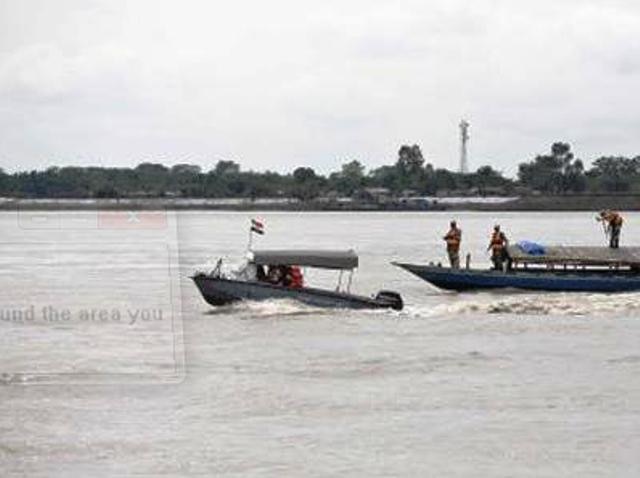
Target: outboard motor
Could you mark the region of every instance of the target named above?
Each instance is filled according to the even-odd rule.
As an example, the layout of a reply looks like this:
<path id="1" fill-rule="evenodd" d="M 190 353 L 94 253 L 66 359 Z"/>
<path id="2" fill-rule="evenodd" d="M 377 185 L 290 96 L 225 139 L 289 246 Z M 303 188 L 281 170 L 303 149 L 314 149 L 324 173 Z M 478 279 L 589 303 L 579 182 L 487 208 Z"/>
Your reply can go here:
<path id="1" fill-rule="evenodd" d="M 404 305 L 403 300 L 400 294 L 393 291 L 383 290 L 379 291 L 375 297 L 375 300 L 379 302 L 388 304 L 391 309 L 395 310 L 402 310 Z"/>

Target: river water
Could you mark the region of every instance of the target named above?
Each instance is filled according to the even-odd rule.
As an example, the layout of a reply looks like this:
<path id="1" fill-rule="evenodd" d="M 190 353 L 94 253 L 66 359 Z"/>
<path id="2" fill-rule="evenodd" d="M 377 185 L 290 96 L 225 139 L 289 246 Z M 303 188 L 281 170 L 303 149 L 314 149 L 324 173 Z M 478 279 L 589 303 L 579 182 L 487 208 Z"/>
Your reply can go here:
<path id="1" fill-rule="evenodd" d="M 592 213 L 206 213 L 46 212 L 14 211 L 0 214 L 2 237 L 0 261 L 0 462 L 3 477 L 326 476 L 496 476 L 637 476 L 640 472 L 640 295 L 559 294 L 504 292 L 458 294 L 441 292 L 390 264 L 391 260 L 446 262 L 442 238 L 453 216 L 463 229 L 463 251 L 471 253 L 473 266 L 488 267 L 487 242 L 493 224 L 498 221 L 512 240 L 529 239 L 548 244 L 599 245 L 605 241 Z M 407 305 L 403 311 L 322 311 L 290 302 L 247 303 L 213 310 L 201 298 L 188 276 L 196 269 L 207 269 L 221 255 L 229 267 L 244 255 L 250 217 L 260 217 L 266 224 L 266 235 L 255 239 L 256 247 L 355 248 L 361 260 L 353 290 L 369 295 L 383 288 L 401 292 Z M 640 214 L 627 213 L 622 244 L 632 244 L 640 231 Z M 308 272 L 307 281 L 334 287 L 334 274 Z"/>

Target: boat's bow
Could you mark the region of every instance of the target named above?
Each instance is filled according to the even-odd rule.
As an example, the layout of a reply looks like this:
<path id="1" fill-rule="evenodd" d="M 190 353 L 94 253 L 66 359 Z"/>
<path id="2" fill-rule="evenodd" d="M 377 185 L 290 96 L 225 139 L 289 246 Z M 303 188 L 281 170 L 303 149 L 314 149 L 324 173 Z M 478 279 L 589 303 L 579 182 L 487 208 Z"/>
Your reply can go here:
<path id="1" fill-rule="evenodd" d="M 424 271 L 426 268 L 441 269 L 441 267 L 435 266 L 427 266 L 415 264 L 396 262 L 394 260 L 391 264 L 402 269 L 407 271 L 417 276 L 422 279 L 424 279 Z"/>
<path id="2" fill-rule="evenodd" d="M 457 280 L 455 280 L 456 274 L 454 269 L 446 268 L 434 265 L 424 265 L 396 262 L 392 262 L 392 265 L 398 267 L 439 288 L 453 290 L 459 290 L 463 289 Z"/>

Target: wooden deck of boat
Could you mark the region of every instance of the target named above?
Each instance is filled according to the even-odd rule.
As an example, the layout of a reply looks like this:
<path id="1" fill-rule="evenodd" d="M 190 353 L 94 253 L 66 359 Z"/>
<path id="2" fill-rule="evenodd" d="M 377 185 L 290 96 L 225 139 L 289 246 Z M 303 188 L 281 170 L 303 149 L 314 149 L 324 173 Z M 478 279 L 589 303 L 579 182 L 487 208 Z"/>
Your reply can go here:
<path id="1" fill-rule="evenodd" d="M 513 261 L 517 263 L 542 264 L 592 265 L 611 266 L 635 266 L 640 267 L 640 247 L 622 247 L 618 249 L 603 247 L 563 246 L 555 246 L 545 247 L 545 255 L 530 255 L 523 251 L 516 245 L 508 246 L 508 251 Z"/>

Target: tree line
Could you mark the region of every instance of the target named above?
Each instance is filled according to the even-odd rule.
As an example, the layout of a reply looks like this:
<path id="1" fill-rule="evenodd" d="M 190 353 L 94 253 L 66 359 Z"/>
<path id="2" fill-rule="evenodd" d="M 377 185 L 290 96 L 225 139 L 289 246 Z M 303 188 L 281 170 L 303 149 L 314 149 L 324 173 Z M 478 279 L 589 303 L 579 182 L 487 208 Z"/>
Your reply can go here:
<path id="1" fill-rule="evenodd" d="M 339 170 L 326 175 L 319 174 L 311 167 L 298 167 L 290 173 L 243 171 L 238 163 L 228 160 L 217 161 L 207 172 L 199 166 L 191 164 L 179 164 L 169 167 L 153 162 L 144 162 L 132 168 L 80 167 L 51 167 L 43 171 L 25 171 L 9 174 L 0 169 L 0 196 L 22 198 L 114 198 L 137 197 L 250 198 L 294 197 L 303 200 L 311 200 L 320 196 L 360 197 L 375 188 L 381 188 L 396 196 L 431 196 L 439 194 L 456 194 L 499 195 L 535 193 L 558 194 L 587 193 L 623 193 L 640 192 L 640 156 L 632 158 L 609 156 L 596 159 L 588 170 L 580 159 L 574 157 L 569 144 L 558 141 L 552 145 L 549 152 L 519 164 L 517 178 L 509 178 L 488 165 L 466 174 L 435 167 L 426 161 L 418 145 L 402 145 L 394 163 L 369 170 L 359 161 L 354 160 L 344 163 Z"/>

